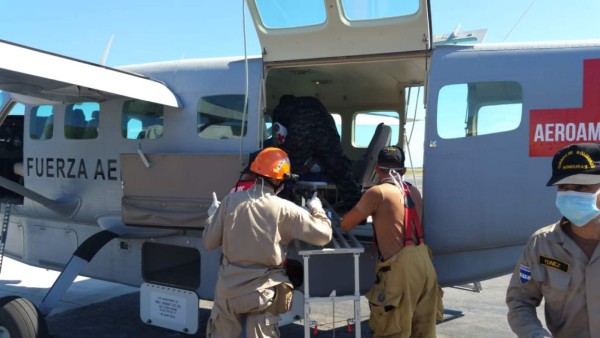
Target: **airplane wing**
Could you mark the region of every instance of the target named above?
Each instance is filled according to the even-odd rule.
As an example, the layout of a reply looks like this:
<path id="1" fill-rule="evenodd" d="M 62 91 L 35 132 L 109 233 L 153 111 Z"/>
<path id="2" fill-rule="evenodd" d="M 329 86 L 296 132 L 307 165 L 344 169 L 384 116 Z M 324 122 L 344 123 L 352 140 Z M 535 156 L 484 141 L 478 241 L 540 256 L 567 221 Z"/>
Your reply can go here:
<path id="1" fill-rule="evenodd" d="M 102 101 L 117 97 L 128 97 L 179 108 L 183 107 L 175 94 L 163 83 L 144 76 L 39 50 L 5 41 L 0 39 L 0 90 L 55 102 L 76 103 L 86 101 Z"/>

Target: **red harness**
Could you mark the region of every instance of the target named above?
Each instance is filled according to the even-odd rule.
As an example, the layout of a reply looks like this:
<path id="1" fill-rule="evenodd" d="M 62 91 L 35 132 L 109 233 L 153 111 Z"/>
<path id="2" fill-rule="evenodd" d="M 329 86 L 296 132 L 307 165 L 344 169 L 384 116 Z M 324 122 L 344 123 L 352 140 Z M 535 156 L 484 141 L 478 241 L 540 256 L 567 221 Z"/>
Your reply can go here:
<path id="1" fill-rule="evenodd" d="M 407 246 L 415 245 L 413 238 L 413 224 L 416 231 L 416 236 L 418 243 L 417 245 L 424 244 L 424 237 L 422 227 L 417 212 L 415 204 L 410 194 L 410 188 L 409 184 L 405 182 L 401 182 L 402 187 L 402 191 L 404 198 L 404 225 L 405 229 L 404 238 L 404 245 Z"/>
<path id="2" fill-rule="evenodd" d="M 402 188 L 402 192 L 404 199 L 404 246 L 410 246 L 415 245 L 413 239 L 413 225 L 416 230 L 418 244 L 417 245 L 424 244 L 424 236 L 419 217 L 417 213 L 416 206 L 410 194 L 410 184 L 403 181 L 401 182 Z M 377 237 L 374 225 L 373 227 L 375 248 L 378 248 Z M 394 184 L 393 182 L 389 182 L 384 181 L 385 183 Z M 380 258 L 381 254 L 379 254 Z"/>

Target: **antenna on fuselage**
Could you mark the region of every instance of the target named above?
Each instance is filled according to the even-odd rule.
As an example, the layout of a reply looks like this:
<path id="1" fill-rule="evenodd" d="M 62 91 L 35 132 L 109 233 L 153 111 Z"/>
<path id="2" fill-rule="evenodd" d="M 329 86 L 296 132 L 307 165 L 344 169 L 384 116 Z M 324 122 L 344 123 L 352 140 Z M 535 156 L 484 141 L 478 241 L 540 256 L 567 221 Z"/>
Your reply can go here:
<path id="1" fill-rule="evenodd" d="M 502 42 L 505 42 L 507 39 L 511 34 L 516 27 L 521 21 L 525 16 L 536 1 L 537 0 L 532 0 L 528 7 L 524 10 L 522 14 L 519 18 L 511 28 L 504 38 L 503 38 Z"/>
<path id="2" fill-rule="evenodd" d="M 104 50 L 104 52 L 100 61 L 99 64 L 104 66 L 106 62 L 107 57 L 109 52 L 114 38 L 114 34 L 112 35 L 111 35 L 107 44 Z"/>
<path id="3" fill-rule="evenodd" d="M 248 65 L 247 46 L 246 25 L 245 10 L 245 0 L 242 0 L 242 17 L 243 33 L 244 59 L 245 81 L 244 100 L 244 104 L 243 108 L 241 125 L 240 146 L 240 161 L 243 165 L 243 160 L 242 156 L 243 152 L 243 146 L 245 123 L 248 107 L 249 83 Z"/>
<path id="4" fill-rule="evenodd" d="M 460 31 L 461 26 L 460 22 L 455 28 L 451 34 L 449 36 L 447 40 L 451 40 L 457 38 Z"/>

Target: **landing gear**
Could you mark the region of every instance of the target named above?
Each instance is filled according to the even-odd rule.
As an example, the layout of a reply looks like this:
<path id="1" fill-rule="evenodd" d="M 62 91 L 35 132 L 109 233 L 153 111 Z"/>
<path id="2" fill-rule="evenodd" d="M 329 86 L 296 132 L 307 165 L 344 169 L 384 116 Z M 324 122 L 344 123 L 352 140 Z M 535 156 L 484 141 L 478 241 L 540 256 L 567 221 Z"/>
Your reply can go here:
<path id="1" fill-rule="evenodd" d="M 30 338 L 45 338 L 49 337 L 48 329 L 45 320 L 35 305 L 25 298 L 14 296 L 0 298 L 0 338 L 13 338 L 17 337 Z"/>

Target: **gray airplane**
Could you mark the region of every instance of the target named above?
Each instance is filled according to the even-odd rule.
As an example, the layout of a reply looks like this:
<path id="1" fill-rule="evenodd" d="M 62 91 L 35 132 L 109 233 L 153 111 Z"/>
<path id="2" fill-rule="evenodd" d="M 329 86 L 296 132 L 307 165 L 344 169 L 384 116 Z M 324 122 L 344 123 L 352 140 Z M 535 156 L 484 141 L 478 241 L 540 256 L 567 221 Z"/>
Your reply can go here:
<path id="1" fill-rule="evenodd" d="M 141 287 L 141 318 L 148 323 L 191 334 L 197 332 L 197 298 L 212 300 L 221 253 L 204 249 L 200 239 L 213 191 L 220 199 L 230 191 L 252 154 L 271 138 L 271 113 L 282 95 L 316 96 L 336 118 L 344 152 L 353 162 L 353 174 L 363 188 L 375 183 L 373 168 L 378 149 L 391 143 L 405 147 L 408 124 L 407 91 L 422 86 L 426 94 L 426 107 L 423 186 L 426 242 L 432 249 L 440 283 L 445 286 L 475 282 L 509 273 L 532 231 L 559 218 L 553 206 L 554 190 L 545 187 L 551 157 L 563 144 L 600 141 L 600 41 L 504 44 L 478 44 L 477 35 L 459 34 L 468 45 L 457 44 L 451 35 L 433 43 L 428 0 L 414 0 L 414 6 L 380 18 L 354 16 L 337 0 L 324 0 L 321 14 L 291 26 L 276 18 L 287 14 L 259 7 L 265 2 L 246 1 L 262 45 L 262 57 L 236 57 L 172 61 L 111 68 L 0 40 L 0 196 L 3 201 L 3 253 L 31 265 L 63 271 L 40 305 L 15 297 L 0 299 L 0 307 L 12 315 L 0 321 L 0 330 L 27 337 L 20 329 L 44 319 L 78 274 Z M 336 241 L 324 248 L 312 248 L 300 243 L 290 246 L 289 256 L 301 261 L 306 269 L 304 288 L 297 290 L 298 303 L 308 305 L 311 297 L 358 297 L 372 286 L 374 261 L 371 224 L 360 225 L 350 235 L 339 232 L 336 188 L 325 181 L 304 183 L 307 190 L 318 189 L 336 226 Z M 303 306 L 293 312 L 300 317 L 308 313 Z"/>

